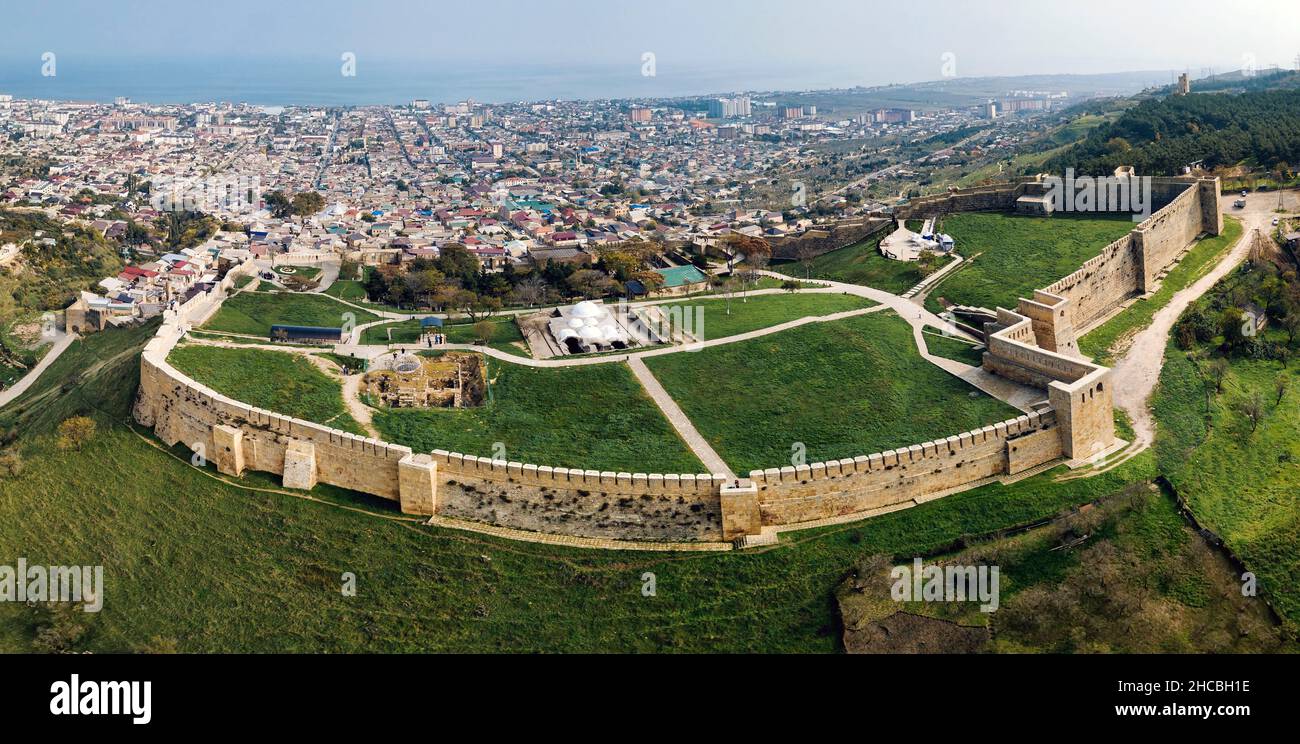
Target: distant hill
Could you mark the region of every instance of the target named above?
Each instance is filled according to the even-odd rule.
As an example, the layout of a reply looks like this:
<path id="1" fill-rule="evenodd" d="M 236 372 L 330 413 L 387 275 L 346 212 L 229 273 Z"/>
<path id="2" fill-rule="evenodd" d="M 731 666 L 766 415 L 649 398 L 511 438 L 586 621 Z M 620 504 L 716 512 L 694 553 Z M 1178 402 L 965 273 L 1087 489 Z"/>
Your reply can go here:
<path id="1" fill-rule="evenodd" d="M 1199 161 L 1208 169 L 1246 163 L 1257 168 L 1288 170 L 1300 161 L 1300 88 L 1292 87 L 1299 76 L 1294 72 L 1259 78 L 1219 80 L 1225 92 L 1196 92 L 1186 96 L 1170 95 L 1160 98 L 1149 98 L 1123 113 L 1117 120 L 1097 126 L 1084 139 L 1046 162 L 1047 169 L 1056 173 L 1072 167 L 1080 174 L 1107 175 L 1120 165 L 1132 165 L 1143 175 L 1177 175 L 1189 164 Z M 1247 91 L 1239 93 L 1226 93 L 1234 85 Z"/>

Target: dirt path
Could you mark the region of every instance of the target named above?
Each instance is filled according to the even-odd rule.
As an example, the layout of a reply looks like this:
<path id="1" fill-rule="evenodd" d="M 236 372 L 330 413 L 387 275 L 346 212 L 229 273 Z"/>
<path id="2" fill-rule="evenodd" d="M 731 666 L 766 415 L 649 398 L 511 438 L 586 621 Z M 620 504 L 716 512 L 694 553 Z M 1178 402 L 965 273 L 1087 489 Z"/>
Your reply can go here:
<path id="1" fill-rule="evenodd" d="M 0 392 L 0 408 L 4 407 L 24 393 L 41 375 L 49 367 L 63 354 L 78 337 L 76 333 L 67 333 L 59 332 L 59 336 L 55 343 L 46 353 L 42 359 L 19 380 L 11 386 Z"/>
<path id="2" fill-rule="evenodd" d="M 349 413 L 366 431 L 368 435 L 376 439 L 384 439 L 373 425 L 373 409 L 363 403 L 360 399 L 361 386 L 364 378 L 364 373 L 342 377 L 342 394 L 345 405 Z"/>
<path id="3" fill-rule="evenodd" d="M 1157 312 L 1149 325 L 1133 337 L 1131 345 L 1113 367 L 1114 403 L 1130 417 L 1135 434 L 1135 440 L 1123 459 L 1127 459 L 1150 446 L 1154 440 L 1155 422 L 1148 406 L 1149 400 L 1158 382 L 1169 337 L 1174 325 L 1185 310 L 1246 258 L 1257 230 L 1267 233 L 1271 229 L 1272 209 L 1276 203 L 1276 196 L 1271 194 L 1254 194 L 1247 198 L 1248 207 L 1244 210 L 1224 209 L 1243 221 L 1243 235 L 1224 258 L 1208 273 L 1173 296 L 1167 305 Z M 1226 194 L 1222 203 L 1227 206 L 1238 197 Z"/>

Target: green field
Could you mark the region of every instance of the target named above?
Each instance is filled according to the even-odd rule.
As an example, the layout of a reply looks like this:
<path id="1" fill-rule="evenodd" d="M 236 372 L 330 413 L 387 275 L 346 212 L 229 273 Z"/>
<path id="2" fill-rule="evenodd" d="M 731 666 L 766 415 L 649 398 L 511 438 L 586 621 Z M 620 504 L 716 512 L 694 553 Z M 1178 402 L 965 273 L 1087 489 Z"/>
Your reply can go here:
<path id="1" fill-rule="evenodd" d="M 947 337 L 927 332 L 924 339 L 928 350 L 931 354 L 962 362 L 972 366 L 982 366 L 984 349 L 982 346 L 977 346 L 955 338 Z"/>
<path id="2" fill-rule="evenodd" d="M 1047 286 L 1077 270 L 1086 260 L 1099 254 L 1101 250 L 1133 229 L 1134 224 L 1128 216 L 1058 214 L 1051 217 L 1034 217 L 997 213 L 960 213 L 943 218 L 938 229 L 954 237 L 957 252 L 969 261 L 943 280 L 926 298 L 926 307 L 935 313 L 941 310 L 940 297 L 951 303 L 989 308 L 1015 308 L 1019 298 L 1032 296 L 1033 291 Z"/>
<path id="3" fill-rule="evenodd" d="M 676 311 L 697 338 L 716 339 L 736 335 L 806 317 L 816 317 L 876 306 L 876 302 L 852 295 L 816 293 L 773 294 L 744 298 L 690 300 L 659 305 L 667 317 Z M 702 334 L 697 333 L 697 321 L 703 319 Z"/>
<path id="4" fill-rule="evenodd" d="M 362 333 L 361 343 L 372 345 L 405 344 L 416 344 L 422 335 L 420 320 L 413 320 L 382 324 L 365 329 Z M 490 319 L 495 329 L 489 347 L 517 354 L 525 354 L 525 349 L 517 344 L 524 344 L 524 338 L 513 316 L 498 316 Z M 474 344 L 480 340 L 474 330 L 474 324 L 462 319 L 447 321 L 441 332 L 446 335 L 448 344 Z"/>
<path id="5" fill-rule="evenodd" d="M 1156 313 L 1168 304 L 1174 295 L 1208 273 L 1241 237 L 1242 226 L 1239 220 L 1230 217 L 1225 219 L 1222 235 L 1201 239 L 1166 276 L 1157 292 L 1148 298 L 1140 299 L 1078 340 L 1080 351 L 1094 358 L 1099 364 L 1110 365 L 1113 361 L 1112 352 L 1118 342 L 1148 326 Z"/>
<path id="6" fill-rule="evenodd" d="M 924 360 L 915 349 L 911 328 L 894 314 L 882 312 L 843 320 L 807 325 L 770 336 L 694 352 L 647 358 L 647 365 L 724 460 L 739 472 L 789 464 L 795 443 L 804 444 L 808 463 L 869 454 L 958 433 L 1020 415 L 1017 410 L 982 393 Z"/>
<path id="7" fill-rule="evenodd" d="M 347 412 L 343 402 L 340 383 L 328 376 L 301 355 L 284 352 L 253 349 L 227 348 L 198 345 L 182 345 L 175 348 L 167 360 L 181 372 L 222 394 L 253 406 L 365 436 L 365 431 Z"/>
<path id="8" fill-rule="evenodd" d="M 925 276 L 914 262 L 896 261 L 879 254 L 878 246 L 884 234 L 835 250 L 812 259 L 806 270 L 803 263 L 793 261 L 774 264 L 771 269 L 801 279 L 807 274 L 813 279 L 824 279 L 867 286 L 896 294 L 902 294 L 920 282 Z"/>
<path id="9" fill-rule="evenodd" d="M 384 409 L 375 416 L 374 424 L 388 441 L 410 446 L 417 451 L 443 449 L 481 456 L 496 456 L 498 443 L 503 446 L 508 459 L 542 465 L 633 472 L 700 473 L 706 470 L 678 436 L 623 363 L 612 363 L 570 368 L 534 368 L 488 359 L 491 382 L 491 400 L 478 409 Z"/>
<path id="10" fill-rule="evenodd" d="M 272 325 L 283 324 L 323 327 L 342 327 L 347 320 L 346 314 L 351 313 L 354 317 L 354 324 L 358 325 L 381 319 L 376 314 L 346 305 L 321 295 L 286 293 L 244 292 L 226 299 L 219 311 L 202 327 L 211 330 L 268 337 Z"/>

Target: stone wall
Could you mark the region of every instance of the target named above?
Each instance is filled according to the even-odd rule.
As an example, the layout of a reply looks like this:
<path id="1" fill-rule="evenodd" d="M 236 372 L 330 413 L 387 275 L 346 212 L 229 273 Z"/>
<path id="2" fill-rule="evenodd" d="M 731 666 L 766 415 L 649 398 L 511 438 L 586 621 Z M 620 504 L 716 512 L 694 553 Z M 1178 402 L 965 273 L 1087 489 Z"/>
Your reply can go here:
<path id="1" fill-rule="evenodd" d="M 1062 453 L 1053 412 L 1032 413 L 993 425 L 937 440 L 872 455 L 796 467 L 773 468 L 750 472 L 750 478 L 758 487 L 756 498 L 763 525 L 788 525 L 845 516 L 919 500 L 947 491 L 959 490 L 988 478 L 1012 474 L 1059 458 Z"/>
<path id="2" fill-rule="evenodd" d="M 1079 269 L 1045 288 L 1045 292 L 1070 300 L 1069 321 L 1075 330 L 1084 331 L 1104 318 L 1128 299 L 1153 291 L 1155 281 L 1200 234 L 1218 235 L 1222 229 L 1222 215 L 1219 209 L 1219 179 L 1152 178 L 1152 197 L 1154 204 L 1164 204 L 1126 235 L 1105 248 L 1099 255 L 1085 262 Z"/>
<path id="3" fill-rule="evenodd" d="M 800 251 L 806 249 L 810 257 L 819 256 L 829 252 L 853 245 L 886 232 L 893 224 L 893 220 L 867 218 L 841 222 L 823 226 L 808 231 L 798 236 L 769 239 L 772 250 L 772 258 L 783 260 L 796 260 L 800 258 Z"/>

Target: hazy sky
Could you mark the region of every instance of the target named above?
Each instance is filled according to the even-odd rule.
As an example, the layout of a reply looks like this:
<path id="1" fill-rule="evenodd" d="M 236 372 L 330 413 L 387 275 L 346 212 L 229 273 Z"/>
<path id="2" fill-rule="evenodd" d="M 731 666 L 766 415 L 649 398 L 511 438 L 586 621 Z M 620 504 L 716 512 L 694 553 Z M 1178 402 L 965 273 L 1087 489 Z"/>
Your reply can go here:
<path id="1" fill-rule="evenodd" d="M 1183 69 L 1237 69 L 1249 53 L 1261 68 L 1274 63 L 1290 67 L 1300 52 L 1300 3 L 1295 0 L 1216 1 L 1186 0 L 1094 0 L 1062 3 L 1049 0 L 497 0 L 390 0 L 286 2 L 274 0 L 207 0 L 203 2 L 136 0 L 6 2 L 0 27 L 0 57 L 5 65 L 38 64 L 42 52 L 55 51 L 61 61 L 132 57 L 175 59 L 196 56 L 336 61 L 344 50 L 356 53 L 359 63 L 382 59 L 549 66 L 591 64 L 640 66 L 642 52 L 655 52 L 660 71 L 704 67 L 833 71 L 847 85 L 938 79 L 943 53 L 953 53 L 958 76 Z"/>

